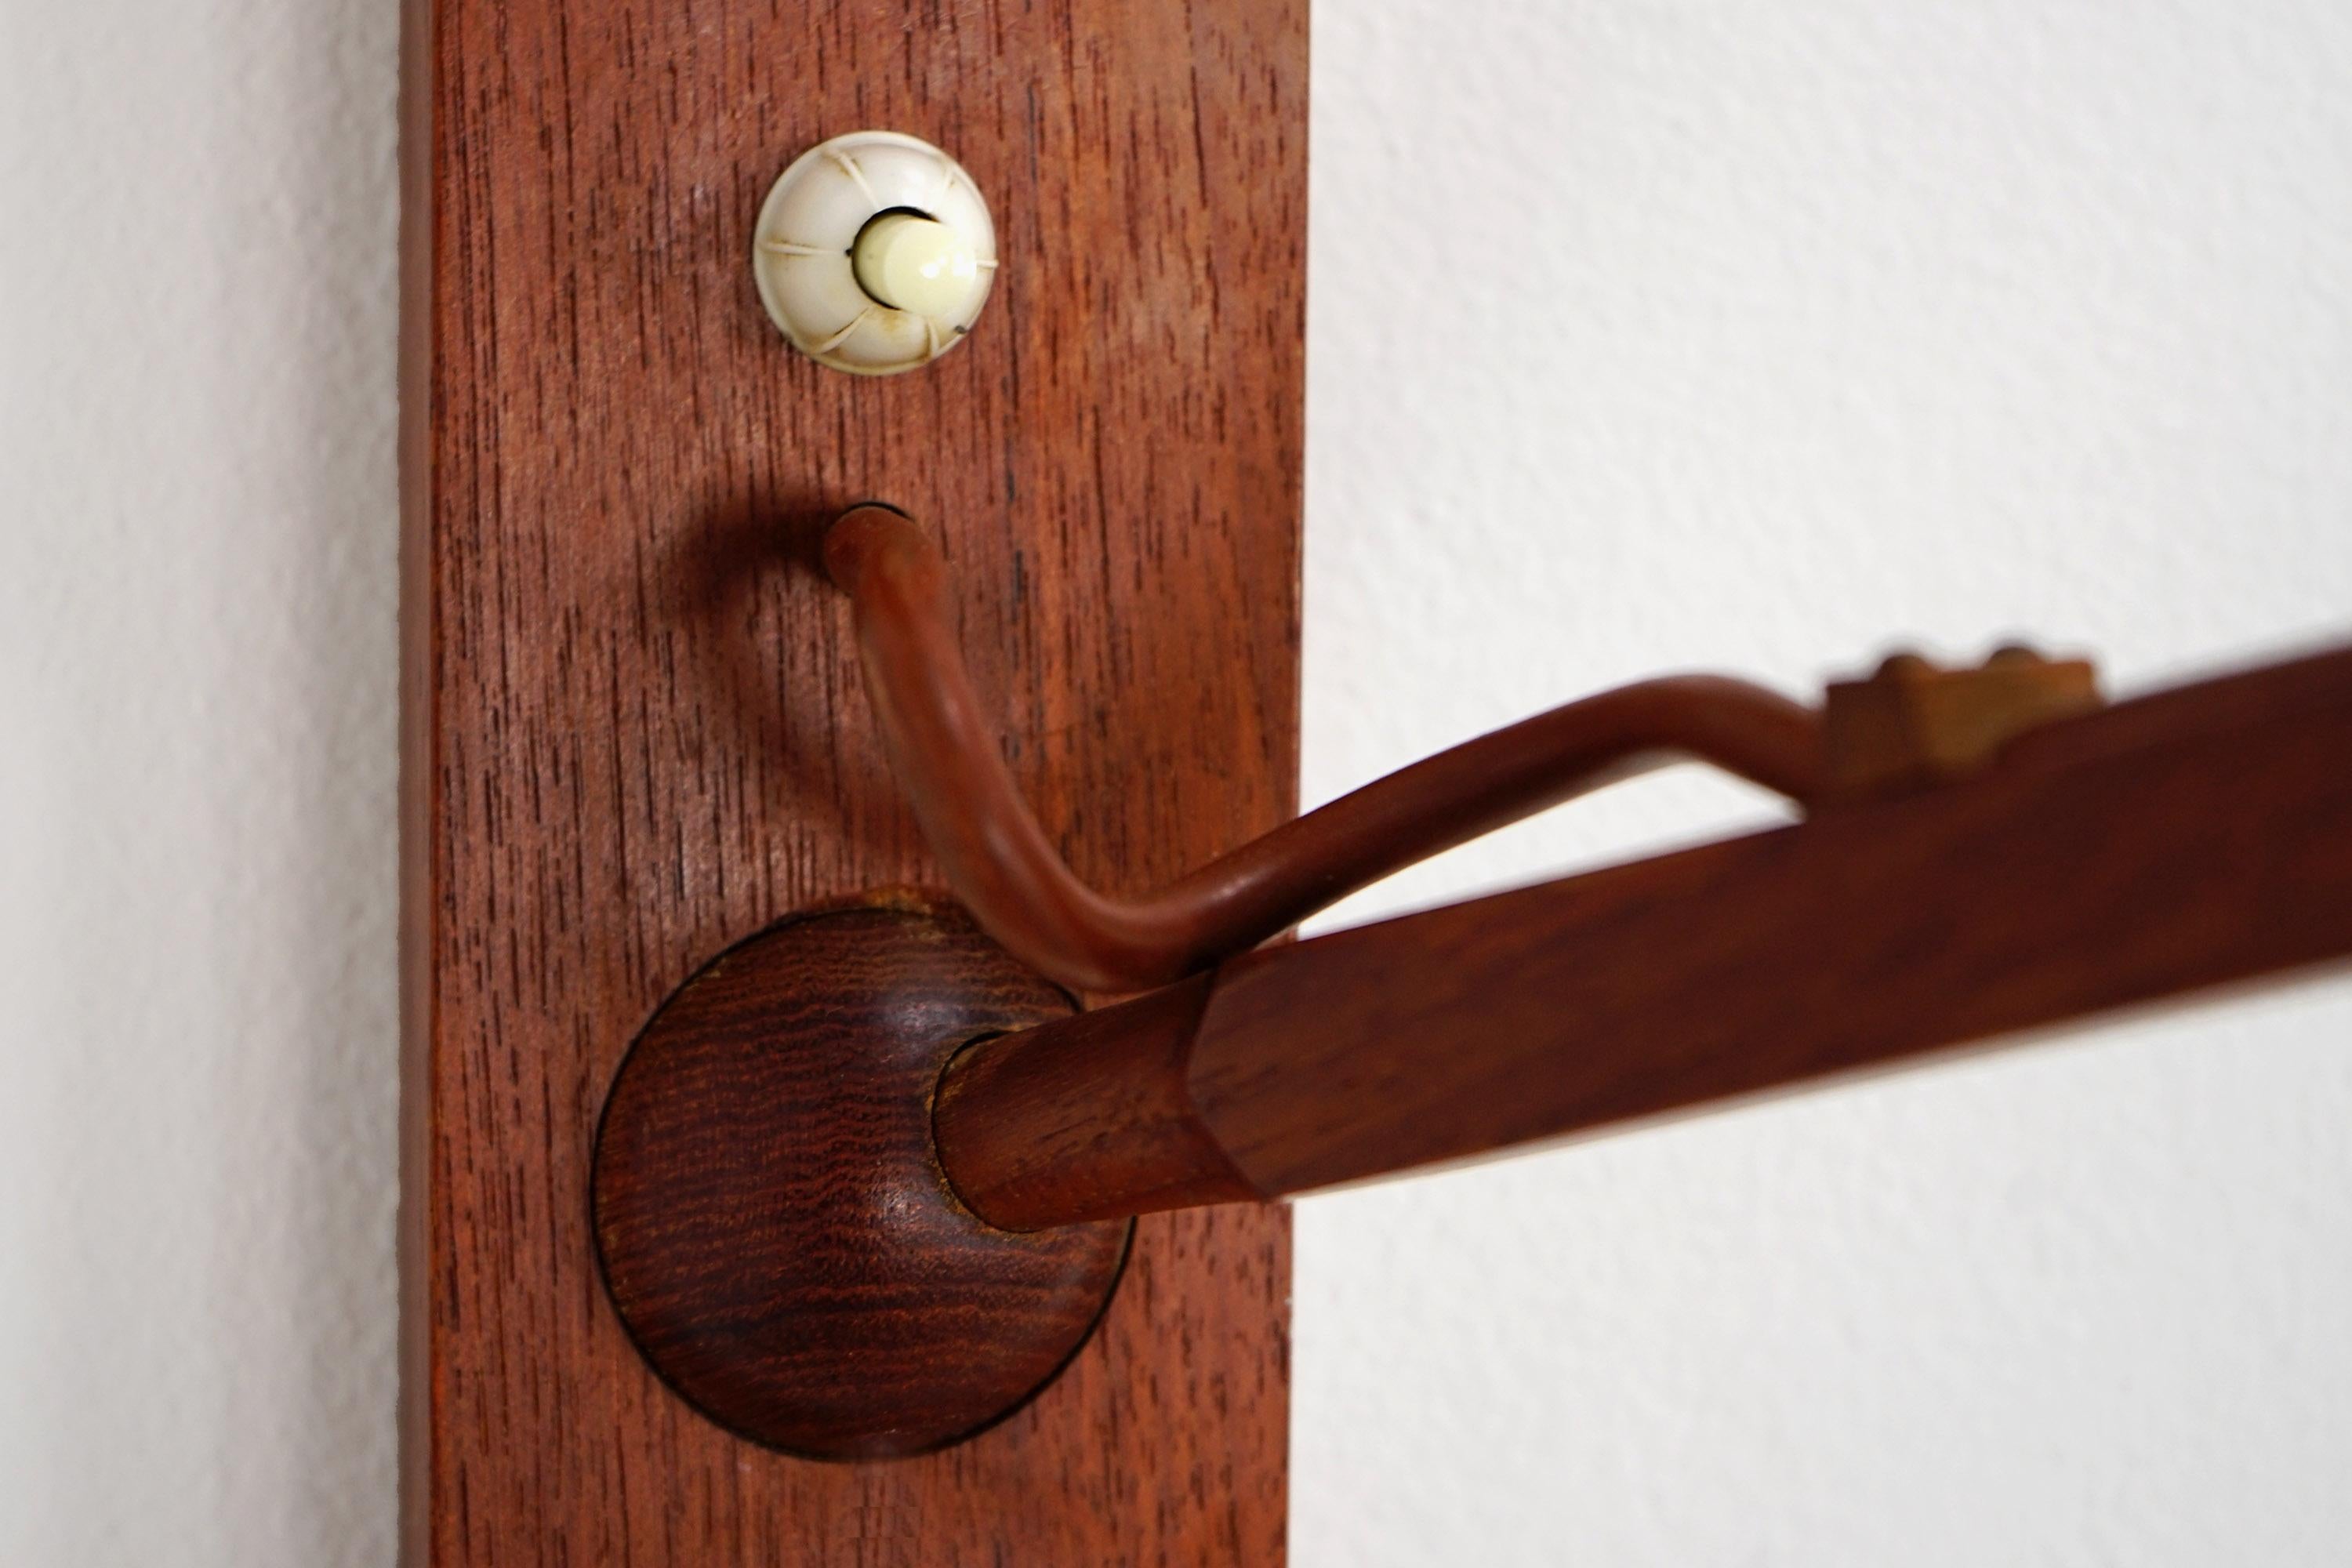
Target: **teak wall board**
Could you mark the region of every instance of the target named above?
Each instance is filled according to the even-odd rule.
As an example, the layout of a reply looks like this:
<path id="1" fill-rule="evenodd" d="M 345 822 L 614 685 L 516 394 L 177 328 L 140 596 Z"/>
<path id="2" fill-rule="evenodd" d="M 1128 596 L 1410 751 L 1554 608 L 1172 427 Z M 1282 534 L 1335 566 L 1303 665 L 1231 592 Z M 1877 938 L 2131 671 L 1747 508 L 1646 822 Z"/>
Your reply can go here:
<path id="1" fill-rule="evenodd" d="M 932 874 L 882 764 L 837 597 L 811 559 L 821 521 L 857 499 L 889 499 L 936 527 L 955 567 L 971 657 L 1022 781 L 1081 872 L 1114 888 L 1149 885 L 1273 824 L 1294 809 L 1305 160 L 1303 0 L 1038 5 L 409 0 L 404 57 L 404 1482 L 409 1564 L 1276 1563 L 1284 1536 L 1287 1226 L 1278 1210 L 1150 1217 L 1099 1334 L 1038 1401 L 981 1438 L 927 1458 L 842 1467 L 783 1458 L 726 1436 L 666 1390 L 634 1353 L 602 1293 L 588 1226 L 587 1160 L 598 1107 L 631 1037 L 666 994 L 715 952 L 796 909 Z M 830 373 L 793 354 L 760 313 L 746 258 L 760 197 L 791 156 L 829 135 L 871 125 L 930 138 L 966 163 L 993 205 L 1005 267 L 973 338 L 929 370 L 877 382 Z"/>

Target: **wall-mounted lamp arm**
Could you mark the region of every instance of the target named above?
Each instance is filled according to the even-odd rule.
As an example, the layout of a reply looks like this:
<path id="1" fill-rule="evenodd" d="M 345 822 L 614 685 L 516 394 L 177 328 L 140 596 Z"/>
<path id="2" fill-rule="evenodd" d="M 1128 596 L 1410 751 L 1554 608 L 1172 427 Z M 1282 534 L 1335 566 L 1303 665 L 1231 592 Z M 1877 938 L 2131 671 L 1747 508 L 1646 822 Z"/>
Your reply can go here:
<path id="1" fill-rule="evenodd" d="M 1703 1106 L 2352 954 L 2352 649 L 2164 692 L 2032 730 L 1971 778 L 1899 798 L 1866 800 L 1790 826 L 1257 952 L 1139 1000 L 971 1046 L 948 1068 L 935 1104 L 938 1153 L 960 1196 L 983 1218 L 1010 1228 L 1289 1194 Z"/>
<path id="2" fill-rule="evenodd" d="M 982 927 L 1024 962 L 1066 985 L 1100 992 L 1128 992 L 1174 981 L 1269 939 L 1350 892 L 1406 866 L 1597 787 L 1664 763 L 1696 757 L 1804 803 L 1821 791 L 1823 744 L 1818 712 L 1748 682 L 1702 674 L 1649 680 L 1580 700 L 1426 759 L 1284 825 L 1159 890 L 1129 900 L 1106 897 L 1076 879 L 1039 826 L 1003 763 L 994 730 L 973 694 L 945 604 L 946 567 L 928 534 L 905 515 L 885 506 L 860 506 L 838 520 L 824 542 L 827 572 L 851 596 L 864 668 L 890 762 L 951 888 Z"/>

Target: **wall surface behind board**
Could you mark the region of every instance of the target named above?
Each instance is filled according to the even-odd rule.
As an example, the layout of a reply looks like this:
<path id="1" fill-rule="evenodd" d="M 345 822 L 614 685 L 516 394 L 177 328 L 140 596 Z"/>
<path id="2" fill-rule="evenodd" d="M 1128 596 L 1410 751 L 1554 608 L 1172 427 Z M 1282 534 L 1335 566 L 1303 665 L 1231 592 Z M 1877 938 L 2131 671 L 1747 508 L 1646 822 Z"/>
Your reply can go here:
<path id="1" fill-rule="evenodd" d="M 1969 658 L 2019 632 L 2098 653 L 2119 689 L 2352 635 L 2352 12 L 2323 4 L 2193 0 L 2143 6 L 1994 0 L 1752 5 L 1415 2 L 1325 5 L 1316 15 L 1305 743 L 1309 804 L 1435 747 L 1580 691 L 1674 668 L 1727 668 L 1802 691 L 1904 641 Z M 2066 1043 L 1299 1205 L 1293 1547 L 1300 1568 L 1565 1564 L 2343 1563 L 2352 1538 L 2352 986 L 2341 982 L 2073 1036 Z M 1360 898 L 1328 925 L 1770 820 L 1759 798 L 1688 769 L 1568 807 Z"/>

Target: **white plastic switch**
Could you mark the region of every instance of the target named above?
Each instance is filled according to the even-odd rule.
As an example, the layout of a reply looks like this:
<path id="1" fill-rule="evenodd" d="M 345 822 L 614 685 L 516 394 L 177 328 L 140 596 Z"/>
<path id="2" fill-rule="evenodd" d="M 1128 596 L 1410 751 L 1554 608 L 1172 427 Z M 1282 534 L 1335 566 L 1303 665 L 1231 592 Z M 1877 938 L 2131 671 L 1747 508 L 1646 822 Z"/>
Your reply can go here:
<path id="1" fill-rule="evenodd" d="M 996 267 L 993 227 L 984 201 L 964 170 L 939 149 L 910 136 L 887 132 L 860 132 L 832 139 L 801 156 L 780 176 L 762 206 L 755 235 L 753 262 L 761 297 L 772 321 L 797 347 L 826 365 L 857 374 L 887 374 L 916 368 L 953 346 L 971 327 L 986 300 Z"/>

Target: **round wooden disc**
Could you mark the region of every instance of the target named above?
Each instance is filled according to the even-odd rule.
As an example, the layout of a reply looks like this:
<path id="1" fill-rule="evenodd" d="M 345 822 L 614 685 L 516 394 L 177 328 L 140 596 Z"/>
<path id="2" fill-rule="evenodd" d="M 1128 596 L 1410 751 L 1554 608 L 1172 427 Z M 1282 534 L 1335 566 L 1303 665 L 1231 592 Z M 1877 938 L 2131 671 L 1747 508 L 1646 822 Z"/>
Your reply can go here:
<path id="1" fill-rule="evenodd" d="M 803 1456 L 843 1459 L 920 1453 L 973 1434 L 1015 1409 L 1053 1378 L 1086 1340 L 1118 1279 L 1132 1224 L 1123 1220 L 1018 1234 L 992 1229 L 956 1201 L 933 1156 L 929 1100 L 947 1058 L 971 1038 L 1068 1015 L 1070 998 L 1003 953 L 951 906 L 848 908 L 792 919 L 730 950 L 697 974 L 658 1010 L 625 1058 L 603 1113 L 593 1173 L 594 1223 L 608 1289 L 634 1341 L 662 1378 L 711 1418 L 751 1439 Z"/>

